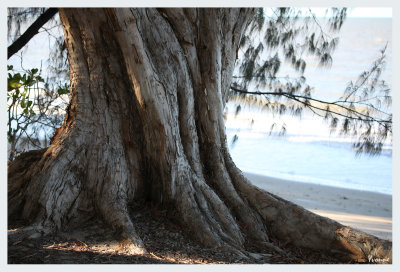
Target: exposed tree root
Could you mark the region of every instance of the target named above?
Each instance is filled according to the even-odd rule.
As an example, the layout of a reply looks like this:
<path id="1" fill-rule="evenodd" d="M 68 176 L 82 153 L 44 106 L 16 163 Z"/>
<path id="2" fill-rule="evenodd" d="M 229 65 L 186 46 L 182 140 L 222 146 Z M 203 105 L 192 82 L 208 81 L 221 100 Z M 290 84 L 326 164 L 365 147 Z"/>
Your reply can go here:
<path id="1" fill-rule="evenodd" d="M 273 235 L 284 243 L 291 244 L 301 247 L 324 251 L 330 254 L 334 254 L 345 260 L 354 260 L 360 262 L 366 262 L 372 256 L 375 258 L 392 259 L 392 243 L 362 232 L 354 230 L 328 218 L 317 215 L 297 205 L 272 194 L 262 190 L 251 184 L 241 173 L 236 167 L 227 152 L 225 152 L 226 159 L 229 171 L 233 179 L 235 186 L 243 195 L 247 195 L 250 205 L 261 214 Z"/>
<path id="2" fill-rule="evenodd" d="M 137 233 L 129 215 L 126 205 L 113 205 L 112 212 L 111 210 L 111 215 L 108 214 L 104 221 L 114 229 L 118 229 L 121 241 L 121 243 L 125 248 L 129 248 L 129 251 L 133 253 L 142 254 L 146 253 L 145 245 L 142 240 Z"/>
<path id="3" fill-rule="evenodd" d="M 32 225 L 24 227 L 14 230 L 8 231 L 8 240 L 12 242 L 13 241 L 15 241 L 25 239 L 33 239 L 40 238 L 40 237 L 51 233 L 53 231 L 52 230 L 44 228 L 43 226 L 37 225 Z"/>
<path id="4" fill-rule="evenodd" d="M 198 240 L 203 242 L 206 246 L 217 247 L 233 245 L 241 249 L 244 239 L 237 224 L 231 215 L 227 207 L 203 180 L 199 179 L 196 175 L 186 173 L 191 170 L 187 168 L 180 174 L 184 174 L 178 180 L 176 187 L 175 202 L 176 208 L 182 216 L 184 223 L 191 227 L 189 228 L 195 231 L 193 233 Z M 192 176 L 190 180 L 186 180 L 188 176 Z"/>

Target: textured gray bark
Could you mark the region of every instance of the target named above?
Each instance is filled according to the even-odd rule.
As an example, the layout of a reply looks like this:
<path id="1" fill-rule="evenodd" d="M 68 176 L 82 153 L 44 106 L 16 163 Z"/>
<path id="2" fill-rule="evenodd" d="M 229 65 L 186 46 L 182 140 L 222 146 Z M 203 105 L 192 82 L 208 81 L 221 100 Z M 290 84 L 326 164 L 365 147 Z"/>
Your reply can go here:
<path id="1" fill-rule="evenodd" d="M 60 13 L 69 54 L 71 81 L 71 101 L 64 123 L 53 138 L 51 146 L 47 150 L 31 152 L 9 165 L 9 217 L 28 219 L 33 226 L 50 231 L 71 228 L 85 218 L 98 215 L 111 226 L 122 231 L 122 236 L 141 249 L 145 246 L 137 235 L 128 212 L 128 204 L 136 200 L 149 200 L 170 209 L 176 209 L 193 236 L 206 246 L 219 247 L 238 252 L 243 251 L 246 242 L 265 248 L 272 248 L 268 234 L 287 243 L 340 255 L 344 259 L 366 260 L 369 254 L 384 258 L 391 257 L 391 244 L 371 236 L 353 231 L 335 222 L 311 213 L 287 201 L 254 187 L 242 175 L 231 160 L 227 148 L 223 116 L 223 109 L 231 80 L 239 40 L 253 14 L 253 9 L 61 9 Z"/>

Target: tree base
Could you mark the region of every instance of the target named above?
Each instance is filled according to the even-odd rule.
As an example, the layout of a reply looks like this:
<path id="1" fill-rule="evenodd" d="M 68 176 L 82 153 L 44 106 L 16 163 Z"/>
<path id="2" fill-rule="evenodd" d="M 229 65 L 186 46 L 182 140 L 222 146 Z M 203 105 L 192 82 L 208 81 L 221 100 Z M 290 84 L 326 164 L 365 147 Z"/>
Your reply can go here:
<path id="1" fill-rule="evenodd" d="M 138 264 L 165 264 L 169 263 L 196 264 L 231 264 L 235 263 L 252 264 L 330 264 L 347 263 L 333 256 L 329 256 L 320 252 L 292 246 L 283 247 L 277 240 L 273 244 L 282 248 L 282 253 L 265 249 L 261 251 L 247 244 L 244 249 L 246 257 L 241 256 L 220 248 L 205 248 L 196 241 L 192 240 L 189 232 L 179 224 L 179 219 L 173 211 L 169 211 L 158 208 L 149 203 L 143 203 L 134 207 L 130 213 L 132 220 L 136 222 L 135 227 L 146 246 L 147 253 L 132 252 L 121 243 L 120 235 L 99 220 L 92 219 L 73 231 L 44 234 L 40 237 L 19 239 L 16 235 L 9 236 L 8 247 L 8 263 L 49 263 L 58 264 L 63 263 L 86 264 L 115 263 Z M 10 225 L 9 232 L 11 227 L 16 229 L 17 225 Z M 20 224 L 19 228 L 24 228 Z"/>
<path id="2" fill-rule="evenodd" d="M 247 204 L 250 210 L 255 211 L 267 222 L 269 240 L 260 242 L 255 240 L 249 235 L 242 245 L 225 243 L 211 247 L 219 251 L 235 256 L 236 260 L 244 261 L 250 263 L 269 262 L 270 257 L 278 256 L 284 260 L 289 259 L 300 263 L 312 255 L 312 260 L 306 261 L 312 263 L 367 263 L 369 258 L 374 258 L 384 259 L 386 263 L 391 263 L 391 242 L 345 227 L 334 221 L 314 214 L 290 202 L 268 193 L 255 187 L 245 180 L 238 182 L 242 177 L 241 173 L 230 173 L 237 179 L 232 181 L 240 194 L 248 195 Z M 190 221 L 192 217 L 184 218 L 181 213 L 172 206 L 164 206 L 159 203 L 141 201 L 139 205 L 132 206 L 135 202 L 131 202 L 123 212 L 119 211 L 113 215 L 114 220 L 105 219 L 99 214 L 93 213 L 93 209 L 87 211 L 81 210 L 82 214 L 66 228 L 50 228 L 46 225 L 46 221 L 39 221 L 40 217 L 26 219 L 18 230 L 9 231 L 9 240 L 11 244 L 18 243 L 23 240 L 41 239 L 45 236 L 56 234 L 68 239 L 77 239 L 76 234 L 81 232 L 82 237 L 90 237 L 98 232 L 93 222 L 101 226 L 106 222 L 106 228 L 113 233 L 112 243 L 114 249 L 129 255 L 149 254 L 149 240 L 143 237 L 143 229 L 149 229 L 149 225 L 144 226 L 142 222 L 148 222 L 148 217 L 154 220 L 152 224 L 166 230 L 166 226 L 160 226 L 159 220 L 167 222 L 168 227 L 179 231 L 185 238 L 185 244 L 189 238 L 195 238 L 198 243 L 210 248 L 209 243 L 201 239 L 201 235 L 203 226 L 197 229 Z M 9 226 L 12 227 L 20 219 L 18 210 L 26 200 L 21 194 L 31 181 L 28 177 L 30 176 L 31 167 L 36 168 L 45 154 L 45 150 L 26 152 L 9 165 L 9 177 L 9 202 L 13 202 L 19 205 L 9 205 Z M 246 234 L 247 226 L 241 226 L 240 231 Z M 82 225 L 93 226 L 83 230 Z M 167 249 L 171 246 L 167 243 L 162 245 Z M 228 167 L 234 166 L 227 162 Z M 152 229 L 156 233 L 160 230 Z M 200 234 L 195 232 L 200 229 Z"/>

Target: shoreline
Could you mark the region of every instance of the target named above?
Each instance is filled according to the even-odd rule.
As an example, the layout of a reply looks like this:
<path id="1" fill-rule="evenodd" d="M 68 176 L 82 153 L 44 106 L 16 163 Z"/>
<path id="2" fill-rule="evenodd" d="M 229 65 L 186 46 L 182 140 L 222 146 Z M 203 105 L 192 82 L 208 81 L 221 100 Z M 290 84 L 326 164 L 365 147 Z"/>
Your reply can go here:
<path id="1" fill-rule="evenodd" d="M 356 188 L 350 186 L 348 187 L 343 186 L 343 183 L 326 184 L 326 182 L 332 182 L 332 180 L 328 180 L 306 176 L 293 176 L 289 174 L 280 176 L 274 176 L 267 173 L 246 171 L 247 170 L 242 170 L 243 173 L 246 174 L 258 176 L 265 177 L 269 179 L 274 179 L 284 181 L 291 183 L 292 182 L 297 183 L 314 185 L 327 187 L 335 189 L 340 189 L 360 192 L 367 193 L 379 194 L 387 196 L 392 197 L 393 193 L 392 191 L 388 192 L 380 191 L 372 189 L 368 189 Z"/>
<path id="2" fill-rule="evenodd" d="M 344 225 L 346 225 L 384 239 L 392 240 L 392 195 L 380 193 L 365 191 L 307 183 L 276 178 L 245 172 L 243 172 L 244 176 L 250 180 L 255 185 L 260 188 L 277 195 L 319 215 L 333 219 Z"/>

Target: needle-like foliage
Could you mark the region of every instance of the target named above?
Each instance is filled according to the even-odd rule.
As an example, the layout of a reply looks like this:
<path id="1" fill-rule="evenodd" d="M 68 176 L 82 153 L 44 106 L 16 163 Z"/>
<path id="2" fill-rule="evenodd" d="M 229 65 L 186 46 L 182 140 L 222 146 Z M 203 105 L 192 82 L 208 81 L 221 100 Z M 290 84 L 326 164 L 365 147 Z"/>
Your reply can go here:
<path id="1" fill-rule="evenodd" d="M 385 141 L 392 137 L 391 90 L 388 84 L 379 78 L 385 65 L 385 55 L 386 47 L 382 49 L 380 57 L 365 71 L 360 74 L 359 78 L 349 83 L 342 96 L 333 101 L 329 101 L 315 98 L 312 87 L 308 85 L 304 73 L 307 66 L 304 56 L 314 56 L 321 67 L 328 67 L 333 63 L 332 54 L 340 40 L 334 36 L 341 28 L 346 17 L 347 8 L 333 8 L 328 10 L 329 16 L 328 25 L 325 29 L 310 9 L 305 13 L 293 8 L 276 8 L 268 12 L 260 8 L 256 14 L 240 44 L 241 57 L 237 61 L 237 69 L 232 82 L 230 99 L 255 105 L 261 105 L 265 109 L 281 115 L 289 113 L 296 116 L 301 116 L 306 109 L 325 120 L 330 126 L 332 132 L 354 137 L 354 147 L 357 153 L 364 152 L 373 155 L 379 154 Z M 294 69 L 294 73 L 289 76 L 283 77 L 278 76 L 283 62 L 289 63 Z"/>

